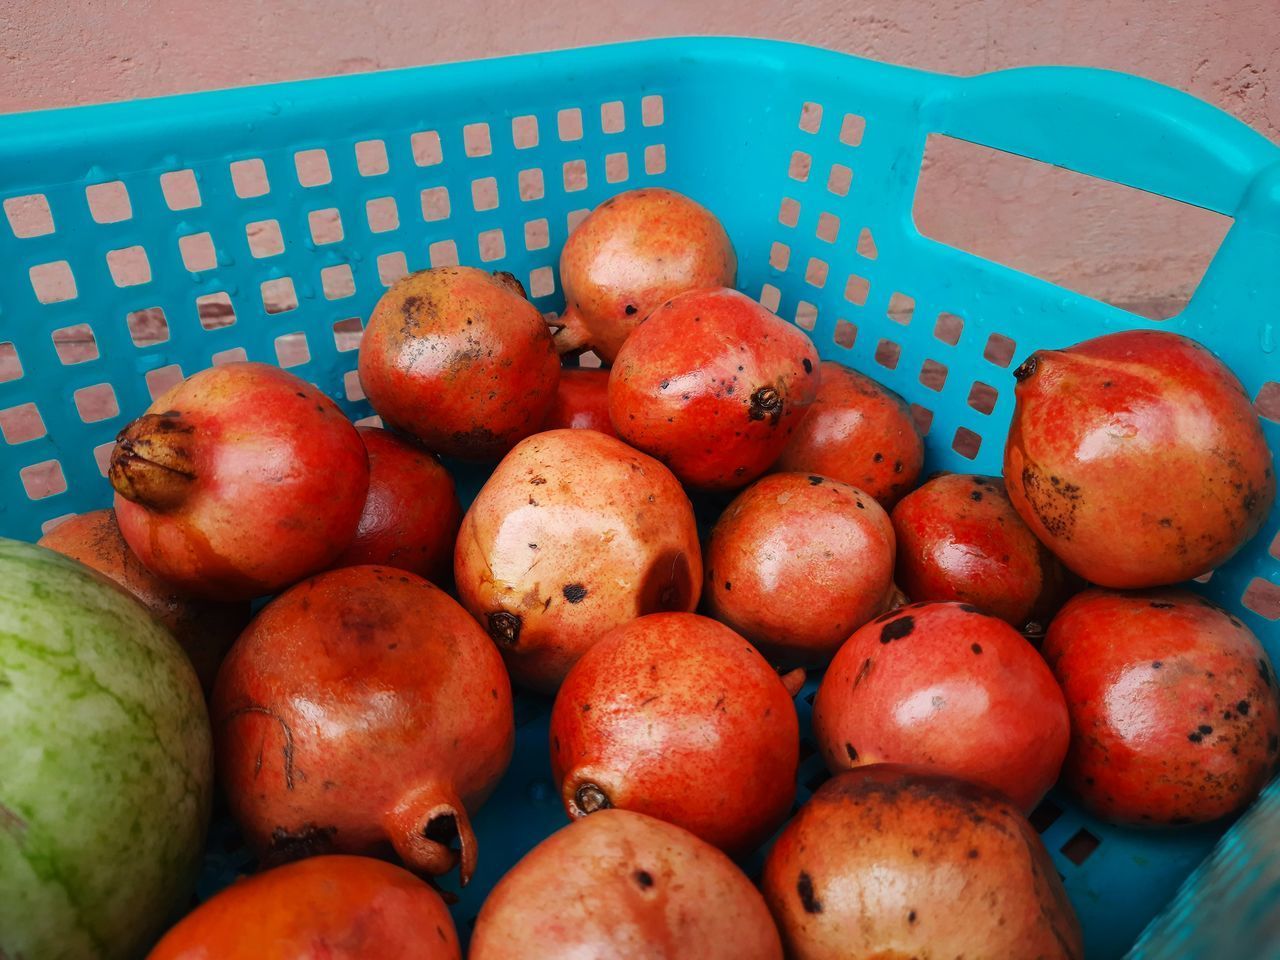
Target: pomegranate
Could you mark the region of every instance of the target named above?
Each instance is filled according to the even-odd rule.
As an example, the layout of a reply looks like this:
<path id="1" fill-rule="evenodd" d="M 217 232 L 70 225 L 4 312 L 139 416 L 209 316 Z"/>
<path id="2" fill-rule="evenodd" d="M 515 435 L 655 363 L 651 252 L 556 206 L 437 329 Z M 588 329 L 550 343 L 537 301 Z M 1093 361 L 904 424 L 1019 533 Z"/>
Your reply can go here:
<path id="1" fill-rule="evenodd" d="M 455 551 L 455 574 L 460 600 L 486 628 L 503 653 L 515 681 L 539 692 L 553 693 L 578 658 L 609 629 L 645 614 L 662 611 L 691 611 L 697 607 L 702 579 L 701 553 L 691 504 L 675 477 L 658 462 L 614 438 L 589 430 L 553 430 L 523 440 L 498 466 L 465 515 Z"/>
<path id="2" fill-rule="evenodd" d="M 1062 691 L 1037 651 L 1012 627 L 970 605 L 953 603 L 917 603 L 883 615 L 855 632 L 833 659 L 814 700 L 814 734 L 827 766 L 833 771 L 877 763 L 906 763 L 993 787 L 1012 799 L 1023 811 L 1030 811 L 1054 783 L 1061 768 L 1069 741 L 1068 714 Z"/>
<path id="3" fill-rule="evenodd" d="M 817 395 L 809 411 L 797 426 L 777 463 L 777 470 L 818 474 L 849 483 L 869 493 L 888 511 L 916 483 L 924 462 L 924 443 L 907 404 L 899 395 L 870 378 L 835 361 L 823 361 Z"/>
<path id="4" fill-rule="evenodd" d="M 171 929 L 148 956 L 148 960 L 432 960 L 462 960 L 453 920 L 439 894 L 423 881 L 397 866 L 370 858 L 330 855 L 293 863 L 241 880 L 208 900 Z"/>
<path id="5" fill-rule="evenodd" d="M 1050 627 L 1043 650 L 1064 690 L 1071 719 L 1072 737 L 1062 780 L 1098 817 L 1117 823 L 1148 826 L 1208 822 L 1246 807 L 1272 776 L 1280 756 L 1280 703 L 1275 672 L 1260 642 L 1241 621 L 1200 596 L 1183 590 L 1154 590 L 1128 594 L 1090 589 L 1069 601 Z"/>
<path id="6" fill-rule="evenodd" d="M 957 601 L 970 603 L 1034 637 L 1042 637 L 1050 618 L 1078 582 L 1031 532 L 1012 507 L 1001 478 L 966 474 L 949 474 L 933 478 L 901 500 L 892 511 L 892 522 L 897 541 L 897 583 L 913 601 Z"/>
<path id="7" fill-rule="evenodd" d="M 603 369 L 580 368 L 563 370 L 555 400 L 543 426 L 545 430 L 565 428 L 580 429 L 593 429 L 612 436 L 616 436 L 608 411 L 608 395 L 607 391 L 609 372 Z"/>
<path id="8" fill-rule="evenodd" d="M 817 352 L 807 335 L 741 293 L 727 289 L 707 289 L 684 293 L 655 308 L 620 351 L 609 378 L 610 416 L 620 438 L 666 463 L 682 481 L 698 489 L 725 490 L 745 486 L 771 467 L 817 393 L 819 377 Z"/>
<path id="9" fill-rule="evenodd" d="M 288 372 L 262 363 L 234 362 L 200 371 L 166 392 L 119 434 L 109 467 L 118 525 L 127 544 L 150 571 L 189 594 L 221 600 L 244 600 L 276 591 L 331 564 L 355 533 L 368 487 L 368 459 L 360 435 L 335 404 L 321 391 Z"/>
<path id="10" fill-rule="evenodd" d="M 423 874 L 441 874 L 459 862 L 464 885 L 474 870 L 478 848 L 467 816 L 485 800 L 505 769 L 513 750 L 514 724 L 509 681 L 496 650 L 473 621 L 449 596 L 416 575 L 386 567 L 360 566 L 327 572 L 302 582 L 267 605 L 233 647 L 220 672 L 211 705 L 217 765 L 232 813 L 255 851 L 269 864 L 324 852 L 377 853 L 388 841 L 406 865 Z"/>
<path id="11" fill-rule="evenodd" d="M 693 289 L 734 285 L 736 274 L 736 256 L 722 225 L 710 212 L 686 196 L 667 189 L 651 187 L 623 192 L 601 203 L 571 234 L 561 254 L 560 273 L 566 304 L 555 339 L 561 354 L 592 348 L 606 362 L 612 362 L 627 337 L 654 307 L 675 295 Z"/>
<path id="12" fill-rule="evenodd" d="M 570 957 L 623 960 L 782 960 L 779 937 L 761 895 L 742 872 L 720 851 L 679 827 L 630 811 L 606 810 L 567 826 L 539 844 L 502 878 L 485 902 L 476 921 L 470 948 L 470 960 L 563 960 Z"/>
<path id="13" fill-rule="evenodd" d="M 355 538 L 335 561 L 335 566 L 380 564 L 408 570 L 439 584 L 447 584 L 452 574 L 452 553 L 462 514 L 452 477 L 434 456 L 391 432 L 373 427 L 359 427 L 369 458 L 369 489 Z"/>
<path id="14" fill-rule="evenodd" d="M 248 602 L 219 603 L 188 596 L 151 573 L 131 551 L 120 533 L 113 509 L 100 509 L 69 518 L 37 541 L 39 545 L 66 555 L 105 575 L 139 600 L 170 631 L 191 660 L 206 696 L 211 691 L 221 659 L 250 618 Z"/>
<path id="15" fill-rule="evenodd" d="M 783 831 L 766 860 L 761 884 L 791 960 L 842 960 L 849 957 L 1005 957 L 1080 960 L 1084 956 L 1081 930 L 1058 875 L 1036 831 L 1016 808 L 994 792 L 957 780 L 888 763 L 842 773 L 822 786 Z"/>
<path id="16" fill-rule="evenodd" d="M 569 816 L 578 818 L 609 806 L 632 810 L 670 822 L 735 855 L 751 851 L 783 821 L 792 802 L 798 758 L 798 722 L 790 692 L 760 654 L 732 630 L 707 618 L 683 612 L 640 617 L 609 632 L 572 668 L 555 701 L 550 724 L 553 775 Z"/>
<path id="17" fill-rule="evenodd" d="M 358 360 L 359 378 L 370 402 L 388 426 L 412 435 L 434 452 L 470 460 L 496 460 L 519 440 L 539 430 L 554 398 L 561 369 L 547 324 L 514 276 L 466 267 L 442 267 L 415 272 L 396 282 L 377 303 L 362 339 Z"/>
<path id="18" fill-rule="evenodd" d="M 1032 531 L 1071 569 L 1089 581 L 1106 587 L 1139 588 L 1168 584 L 1200 576 L 1224 562 L 1259 531 L 1274 501 L 1276 480 L 1257 414 L 1236 376 L 1204 347 L 1177 334 L 1147 329 L 1108 334 L 1061 351 L 1037 351 L 1015 371 L 1017 401 L 1005 451 L 1004 469 L 1010 500 Z"/>
<path id="19" fill-rule="evenodd" d="M 704 592 L 710 614 L 744 635 L 776 664 L 813 666 L 827 663 L 850 633 L 887 608 L 893 596 L 894 535 L 888 516 L 876 501 L 856 487 L 816 475 L 782 473 L 764 477 L 742 493 L 728 506 L 713 530 L 706 559 L 707 574 Z"/>

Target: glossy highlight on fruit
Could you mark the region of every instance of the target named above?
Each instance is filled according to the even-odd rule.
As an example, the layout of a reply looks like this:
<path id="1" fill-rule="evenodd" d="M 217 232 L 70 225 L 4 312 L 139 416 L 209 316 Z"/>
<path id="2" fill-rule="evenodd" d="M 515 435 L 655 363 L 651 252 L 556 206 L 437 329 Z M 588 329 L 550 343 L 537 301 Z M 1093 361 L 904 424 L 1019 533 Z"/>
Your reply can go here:
<path id="1" fill-rule="evenodd" d="M 888 510 L 915 485 L 924 462 L 924 443 L 906 402 L 897 394 L 868 377 L 835 361 L 822 361 L 820 386 L 811 408 L 798 425 L 776 464 L 776 470 L 818 474 L 847 483 L 866 491 Z"/>
<path id="2" fill-rule="evenodd" d="M 702 490 L 728 490 L 743 487 L 772 467 L 816 395 L 820 378 L 817 351 L 803 330 L 780 319 L 750 298 L 731 289 L 706 289 L 680 294 L 656 308 L 626 342 L 611 370 L 609 389 L 610 416 L 620 438 L 665 463 L 687 485 Z"/>
<path id="3" fill-rule="evenodd" d="M 248 602 L 220 603 L 189 596 L 149 571 L 129 548 L 119 530 L 113 509 L 102 509 L 82 514 L 62 522 L 38 541 L 39 545 L 66 555 L 105 575 L 142 602 L 171 633 L 191 660 L 206 695 L 211 691 L 218 667 L 227 650 L 249 621 Z"/>
<path id="4" fill-rule="evenodd" d="M 782 822 L 792 801 L 799 748 L 798 723 L 790 692 L 762 656 L 739 635 L 713 620 L 686 612 L 645 616 L 618 627 L 601 638 L 570 671 L 556 699 L 551 718 L 552 769 L 568 814 L 578 819 L 608 806 L 635 811 L 666 820 L 735 855 L 749 852 Z"/>
<path id="5" fill-rule="evenodd" d="M 1012 804 L 995 792 L 940 775 L 891 764 L 880 764 L 838 774 L 820 788 L 781 833 L 765 864 L 762 887 L 791 960 L 843 960 L 850 957 L 1005 957 L 1083 960 L 1082 932 L 1054 865 L 1034 828 Z"/>
<path id="6" fill-rule="evenodd" d="M 910 764 L 991 787 L 1012 799 L 1023 812 L 1031 811 L 1056 780 L 1069 742 L 1068 714 L 1062 691 L 1036 649 L 1008 624 L 965 603 L 920 603 L 890 611 L 855 632 L 837 654 L 824 677 L 813 705 L 814 734 L 827 767 L 833 771 L 882 763 Z"/>
<path id="7" fill-rule="evenodd" d="M 212 897 L 171 929 L 149 955 L 147 960 L 376 960 L 460 960 L 462 956 L 452 918 L 439 894 L 423 881 L 395 865 L 368 858 L 329 854 L 278 867 L 242 880 Z"/>
<path id="8" fill-rule="evenodd" d="M 1004 472 L 1011 502 L 1034 533 L 1071 569 L 1090 582 L 1113 588 L 1140 588 L 1170 584 L 1200 576 L 1226 561 L 1261 528 L 1275 498 L 1274 464 L 1250 399 L 1233 373 L 1207 349 L 1180 335 L 1154 330 L 1134 330 L 1105 335 L 1062 350 L 1038 350 L 1015 371 L 1017 402 L 1005 450 Z"/>
<path id="9" fill-rule="evenodd" d="M 430 451 L 469 460 L 496 460 L 518 441 L 540 429 L 554 398 L 561 368 L 548 325 L 514 276 L 466 267 L 439 267 L 413 273 L 397 281 L 378 301 L 362 338 L 358 364 L 360 381 L 369 401 L 388 426 L 417 438 Z"/>
<path id="10" fill-rule="evenodd" d="M 560 275 L 566 303 L 555 340 L 561 354 L 592 348 L 605 362 L 612 362 L 630 333 L 661 303 L 687 290 L 733 286 L 736 278 L 736 256 L 726 232 L 715 216 L 687 196 L 664 188 L 648 187 L 622 192 L 604 201 L 570 234 L 560 258 Z"/>
<path id="11" fill-rule="evenodd" d="M 489 895 L 477 919 L 470 949 L 470 960 L 562 960 L 572 957 L 630 960 L 782 960 L 777 931 L 758 890 L 725 854 L 684 830 L 642 814 L 620 810 L 605 810 L 565 827 L 542 842 L 508 872 Z"/>
<path id="12" fill-rule="evenodd" d="M 514 725 L 510 685 L 499 655 L 481 629 L 450 596 L 414 574 L 387 567 L 363 566 L 330 571 L 302 582 L 267 605 L 233 647 L 220 672 L 211 707 L 219 773 L 233 815 L 257 855 L 269 865 L 322 853 L 378 853 L 389 844 L 408 868 L 429 876 L 458 867 L 465 885 L 477 862 L 477 843 L 468 816 L 483 803 L 506 768 L 513 749 Z"/>
<path id="13" fill-rule="evenodd" d="M 888 515 L 872 497 L 853 486 L 813 474 L 781 473 L 765 476 L 735 498 L 716 523 L 707 549 L 705 594 L 709 613 L 749 639 L 776 665 L 825 665 L 853 631 L 888 608 L 897 591 L 893 582 L 895 542 Z"/>
<path id="14" fill-rule="evenodd" d="M 545 693 L 554 692 L 577 659 L 611 628 L 651 612 L 695 610 L 703 583 L 701 553 L 691 502 L 674 476 L 662 464 L 619 441 L 593 430 L 559 430 L 538 434 L 520 443 L 498 466 L 465 515 L 455 550 L 455 576 L 460 600 L 500 647 L 515 683 Z"/>
<path id="15" fill-rule="evenodd" d="M 1185 590 L 1153 590 L 1131 593 L 1091 589 L 1070 600 L 1052 624 L 1044 644 L 1044 654 L 1064 690 L 1072 724 L 1072 741 L 1063 770 L 1063 782 L 1100 818 L 1123 825 L 1148 826 L 1208 822 L 1244 809 L 1273 775 L 1280 760 L 1280 701 L 1275 670 L 1259 641 L 1242 621 L 1200 596 Z"/>
<path id="16" fill-rule="evenodd" d="M 896 580 L 901 589 L 914 601 L 953 601 L 973 604 L 1034 637 L 1042 637 L 1049 620 L 1079 582 L 1025 525 L 1010 503 L 1002 478 L 968 474 L 947 474 L 935 477 L 902 499 L 891 514 L 898 547 Z"/>
<path id="17" fill-rule="evenodd" d="M 337 567 L 370 564 L 388 565 L 415 573 L 439 585 L 448 585 L 452 575 L 452 553 L 462 513 L 453 479 L 437 458 L 413 443 L 386 430 L 367 426 L 358 429 L 369 456 L 370 481 L 363 511 L 355 537 L 334 563 Z"/>
<path id="18" fill-rule="evenodd" d="M 115 490 L 116 519 L 125 541 L 150 571 L 188 594 L 226 601 L 245 600 L 275 592 L 331 564 L 355 533 L 368 487 L 368 458 L 357 431 L 332 400 L 308 383 L 283 370 L 262 363 L 232 362 L 198 372 L 162 395 L 118 435 L 107 476 Z"/>

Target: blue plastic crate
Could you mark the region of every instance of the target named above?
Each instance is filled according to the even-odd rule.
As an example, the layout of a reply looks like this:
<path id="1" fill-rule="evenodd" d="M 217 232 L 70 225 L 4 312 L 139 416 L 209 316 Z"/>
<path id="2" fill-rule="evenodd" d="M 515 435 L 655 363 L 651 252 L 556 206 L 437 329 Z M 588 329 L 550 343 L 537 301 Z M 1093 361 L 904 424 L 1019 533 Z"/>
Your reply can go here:
<path id="1" fill-rule="evenodd" d="M 231 357 L 283 363 L 332 394 L 354 419 L 371 415 L 355 378 L 354 331 L 400 272 L 457 261 L 515 272 L 546 312 L 560 308 L 557 255 L 576 218 L 618 190 L 659 183 L 692 195 L 722 218 L 738 250 L 741 288 L 810 330 L 822 353 L 873 375 L 932 413 L 926 469 L 998 471 L 1013 398 L 1011 366 L 1033 350 L 1120 328 L 1157 326 L 1188 334 L 1209 346 L 1233 368 L 1253 397 L 1280 379 L 1276 350 L 1280 292 L 1280 149 L 1226 114 L 1185 94 L 1126 75 L 1079 68 L 1033 68 L 960 79 L 889 66 L 817 49 L 766 41 L 703 38 L 663 40 L 0 118 L 0 196 L 13 229 L 0 228 L 0 425 L 20 422 L 0 446 L 0 534 L 34 540 L 49 520 L 109 503 L 103 467 L 115 433 L 173 379 Z M 1186 311 L 1158 324 L 930 240 L 914 229 L 910 210 L 929 133 L 941 133 L 1180 200 L 1233 217 L 1234 223 Z M 1214 845 L 1224 825 L 1169 833 L 1125 831 L 1098 823 L 1056 794 L 1039 822 L 1084 925 L 1091 958 L 1120 956 Z M 517 858 L 565 820 L 548 775 L 545 701 L 521 699 L 516 758 L 500 789 L 477 818 L 481 867 L 455 910 L 463 937 L 486 891 Z M 1261 535 L 1200 589 L 1242 617 L 1280 659 L 1276 625 L 1242 604 L 1242 596 L 1280 592 L 1280 510 L 1273 510 Z M 224 881 L 244 862 L 224 824 L 215 831 L 202 892 Z M 1280 891 L 1233 886 L 1258 911 L 1280 911 Z M 993 387 L 999 396 L 989 415 L 965 403 L 975 382 Z M 964 322 L 958 343 L 935 338 L 934 321 L 945 311 Z M 925 391 L 918 376 L 926 360 L 948 368 L 941 392 Z M 821 782 L 821 762 L 806 750 L 798 800 Z M 1231 856 L 1277 857 L 1274 829 Z M 886 315 L 895 292 L 915 301 L 905 326 Z M 859 256 L 855 241 L 865 227 L 875 239 L 876 259 Z M 840 218 L 836 242 L 817 236 L 823 213 Z M 1086 850 L 1082 829 L 1101 842 L 1079 864 L 1061 850 Z M 788 269 L 769 266 L 775 241 L 791 248 Z M 74 355 L 54 338 L 68 327 L 83 343 Z M 1194 926 L 1194 890 L 1183 894 L 1179 916 Z M 874 358 L 885 341 L 898 347 L 892 369 Z M 1268 442 L 1280 450 L 1280 423 L 1263 421 Z M 1230 920 L 1219 916 L 1211 933 L 1231 942 Z M 1016 343 L 1012 359 L 992 348 L 994 337 Z M 966 437 L 981 444 L 972 460 L 956 451 Z M 473 493 L 484 474 L 471 472 L 462 484 Z M 811 258 L 826 280 L 805 280 Z M 850 276 L 868 295 L 844 293 Z M 1158 949 L 1157 929 L 1138 951 Z"/>

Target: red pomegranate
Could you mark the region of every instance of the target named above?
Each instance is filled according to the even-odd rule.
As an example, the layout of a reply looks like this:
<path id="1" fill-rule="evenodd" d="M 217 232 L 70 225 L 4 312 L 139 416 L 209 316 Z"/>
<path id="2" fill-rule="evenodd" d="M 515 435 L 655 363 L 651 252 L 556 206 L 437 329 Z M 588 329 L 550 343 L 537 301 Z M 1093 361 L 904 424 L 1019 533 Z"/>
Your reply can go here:
<path id="1" fill-rule="evenodd" d="M 373 427 L 359 427 L 368 454 L 370 474 L 368 493 L 355 537 L 335 562 L 335 566 L 378 564 L 409 570 L 438 584 L 447 584 L 452 576 L 452 555 L 462 512 L 451 475 L 433 455 L 391 432 Z"/>
<path id="2" fill-rule="evenodd" d="M 555 700 L 550 723 L 553 773 L 568 813 L 575 819 L 609 806 L 636 811 L 676 824 L 730 853 L 748 853 L 783 821 L 794 796 L 794 779 L 798 762 L 798 723 L 790 692 L 759 653 L 731 629 L 707 618 L 683 612 L 645 616 L 608 632 L 571 670 Z"/>
<path id="3" fill-rule="evenodd" d="M 547 324 L 513 275 L 463 267 L 440 267 L 412 273 L 398 281 L 379 299 L 362 338 L 358 363 L 360 380 L 368 399 L 387 425 L 418 438 L 430 451 L 471 460 L 498 459 L 519 440 L 539 430 L 555 395 L 561 369 Z"/>
<path id="4" fill-rule="evenodd" d="M 470 947 L 470 960 L 565 960 L 570 957 L 627 960 L 783 960 L 778 934 L 760 893 L 726 855 L 681 828 L 637 813 L 619 810 L 605 810 L 556 832 L 533 849 L 497 884 L 479 912 Z"/>
<path id="5" fill-rule="evenodd" d="M 807 415 L 799 422 L 776 464 L 777 470 L 818 474 L 848 483 L 869 493 L 888 511 L 916 483 L 924 462 L 924 444 L 907 404 L 899 395 L 870 378 L 833 360 L 821 363 L 821 379 L 816 397 Z"/>
<path id="6" fill-rule="evenodd" d="M 1147 826 L 1208 822 L 1244 809 L 1270 779 L 1280 759 L 1280 703 L 1275 672 L 1260 642 L 1241 621 L 1200 596 L 1181 590 L 1154 590 L 1132 594 L 1090 589 L 1069 601 L 1050 627 L 1043 650 L 1065 692 L 1073 734 L 1063 773 L 1064 783 L 1100 818 L 1117 823 Z"/>
<path id="7" fill-rule="evenodd" d="M 388 841 L 407 866 L 426 875 L 447 872 L 458 860 L 464 885 L 474 870 L 478 847 L 467 816 L 485 800 L 506 768 L 513 749 L 514 727 L 510 684 L 497 652 L 473 620 L 446 594 L 414 574 L 385 567 L 363 566 L 330 571 L 299 584 L 267 605 L 233 647 L 220 672 L 211 707 L 217 765 L 231 810 L 254 850 L 269 864 L 324 852 L 378 852 Z"/>
<path id="8" fill-rule="evenodd" d="M 776 664 L 810 666 L 825 664 L 853 631 L 887 608 L 894 595 L 894 534 L 887 514 L 873 498 L 855 487 L 816 475 L 783 473 L 766 476 L 737 496 L 720 518 L 712 533 L 706 558 L 707 577 L 704 592 L 710 614 L 745 636 Z"/>
<path id="9" fill-rule="evenodd" d="M 563 370 L 555 400 L 543 426 L 545 430 L 566 428 L 573 429 L 593 429 L 611 436 L 616 436 L 608 411 L 608 388 L 609 371 L 602 369 L 581 368 Z"/>
<path id="10" fill-rule="evenodd" d="M 1251 401 L 1232 372 L 1204 347 L 1180 335 L 1149 329 L 1109 334 L 1060 351 L 1037 351 L 1015 371 L 1017 401 L 1005 451 L 1004 471 L 1010 499 L 1028 526 L 1067 566 L 1087 580 L 1106 587 L 1137 588 L 1164 585 L 1196 577 L 1222 564 L 1260 530 L 1276 495 L 1272 459 Z"/>
<path id="11" fill-rule="evenodd" d="M 663 461 L 684 482 L 698 489 L 723 490 L 744 487 L 771 467 L 817 393 L 819 377 L 817 352 L 807 335 L 741 293 L 728 289 L 704 289 L 681 294 L 654 309 L 618 354 L 609 381 L 609 414 L 620 438 Z"/>
<path id="12" fill-rule="evenodd" d="M 1031 811 L 1056 780 L 1069 744 L 1068 714 L 1061 689 L 1036 650 L 1014 628 L 966 603 L 918 603 L 885 614 L 858 630 L 838 652 L 818 689 L 813 712 L 814 734 L 828 768 L 835 771 L 876 763 L 910 764 L 998 789 L 1025 811 Z"/>
<path id="13" fill-rule="evenodd" d="M 791 960 L 843 960 L 850 957 L 995 957 L 1082 960 L 1084 953 L 1080 927 L 1056 870 L 1036 831 L 1013 805 L 994 792 L 957 780 L 888 763 L 841 773 L 822 786 L 783 831 L 766 860 L 761 884 Z"/>
<path id="14" fill-rule="evenodd" d="M 970 603 L 1035 637 L 1041 637 L 1052 615 L 1077 585 L 1076 580 L 1024 524 L 1010 503 L 1002 478 L 964 474 L 938 475 L 902 499 L 892 511 L 892 522 L 897 541 L 897 583 L 914 601 L 953 601 Z"/>
<path id="15" fill-rule="evenodd" d="M 109 467 L 118 525 L 130 548 L 150 571 L 189 594 L 221 600 L 244 600 L 271 593 L 331 564 L 355 534 L 368 487 L 368 459 L 357 431 L 328 396 L 292 374 L 262 363 L 234 362 L 200 371 L 166 392 L 119 434 Z"/>
<path id="16" fill-rule="evenodd" d="M 524 440 L 500 463 L 465 515 L 455 551 L 455 574 L 460 600 L 501 648 L 515 682 L 544 693 L 553 693 L 577 659 L 609 629 L 646 614 L 662 611 L 691 611 L 697 607 L 702 581 L 701 554 L 692 507 L 675 477 L 661 464 L 616 439 L 591 430 L 553 430 Z"/>
<path id="17" fill-rule="evenodd" d="M 566 304 L 555 339 L 561 354 L 592 348 L 605 362 L 611 362 L 633 329 L 660 303 L 687 290 L 734 285 L 737 257 L 721 223 L 710 212 L 686 196 L 667 189 L 650 187 L 623 192 L 603 202 L 571 234 L 561 254 L 560 273 Z"/>
<path id="18" fill-rule="evenodd" d="M 461 952 L 452 919 L 440 895 L 424 882 L 399 867 L 369 857 L 321 856 L 283 866 L 242 880 L 211 898 L 171 929 L 148 956 L 148 960 L 388 960 L 461 960 Z"/>
<path id="19" fill-rule="evenodd" d="M 38 541 L 39 545 L 66 555 L 105 575 L 138 599 L 171 631 L 191 660 L 207 697 L 211 690 L 221 659 L 250 618 L 248 602 L 220 603 L 189 596 L 151 573 L 131 551 L 120 533 L 113 509 L 102 509 L 75 516 L 61 523 Z"/>

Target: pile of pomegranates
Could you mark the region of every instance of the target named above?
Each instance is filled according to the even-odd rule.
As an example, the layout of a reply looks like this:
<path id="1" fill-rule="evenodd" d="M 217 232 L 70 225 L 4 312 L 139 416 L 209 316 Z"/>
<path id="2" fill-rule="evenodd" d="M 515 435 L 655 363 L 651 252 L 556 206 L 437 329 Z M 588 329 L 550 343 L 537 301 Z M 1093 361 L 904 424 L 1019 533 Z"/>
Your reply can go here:
<path id="1" fill-rule="evenodd" d="M 71 519 L 41 542 L 104 573 L 173 631 L 204 679 L 224 802 L 262 872 L 201 905 L 158 944 L 151 957 L 460 958 L 459 937 L 435 883 L 468 882 L 489 853 L 473 818 L 508 770 L 521 702 L 549 714 L 544 774 L 568 821 L 498 881 L 473 927 L 472 958 L 837 958 L 853 956 L 1082 957 L 1081 927 L 1029 816 L 1055 784 L 1102 821 L 1155 829 L 1216 820 L 1244 810 L 1280 763 L 1280 686 L 1267 652 L 1248 624 L 1185 582 L 1214 570 L 1261 530 L 1276 498 L 1272 456 L 1242 385 L 1212 353 L 1180 335 L 1143 329 L 1035 350 L 1014 372 L 1016 402 L 1000 475 L 923 473 L 928 448 L 903 399 L 868 376 L 821 356 L 808 335 L 733 288 L 738 264 L 728 234 L 710 210 L 673 191 L 646 187 L 607 199 L 572 232 L 560 261 L 565 310 L 545 319 L 512 275 L 456 266 L 417 271 L 392 285 L 374 308 L 359 351 L 359 377 L 382 427 L 354 426 L 316 386 L 262 363 L 227 363 L 188 377 L 121 431 L 109 467 L 115 507 Z M 794 700 L 809 670 L 817 680 L 812 737 L 833 777 L 796 808 L 802 730 Z M 495 464 L 479 492 L 463 507 L 456 459 Z M 758 886 L 735 864 L 777 834 Z M 577 366 L 589 350 L 605 367 Z"/>

